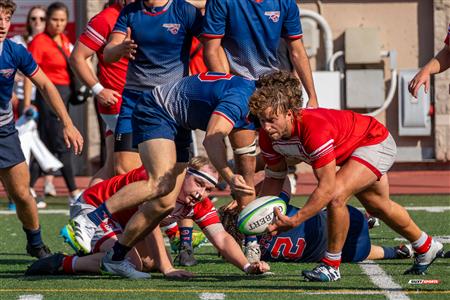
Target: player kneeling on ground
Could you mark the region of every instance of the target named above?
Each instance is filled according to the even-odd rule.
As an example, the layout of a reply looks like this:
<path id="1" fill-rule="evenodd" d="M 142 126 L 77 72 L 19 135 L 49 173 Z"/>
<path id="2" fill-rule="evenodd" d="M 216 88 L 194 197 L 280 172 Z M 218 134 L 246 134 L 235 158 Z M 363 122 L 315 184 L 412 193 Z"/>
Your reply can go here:
<path id="1" fill-rule="evenodd" d="M 180 270 L 173 269 L 170 259 L 166 250 L 158 227 L 153 231 L 152 236 L 148 236 L 127 254 L 130 259 L 121 261 L 116 265 L 106 265 L 99 263 L 110 248 L 138 208 L 135 207 L 109 216 L 99 227 L 93 229 L 95 233 L 91 243 L 93 254 L 84 257 L 68 256 L 57 254 L 44 260 L 40 260 L 29 267 L 27 274 L 32 275 L 69 273 L 78 272 L 97 272 L 101 269 L 105 271 L 131 278 L 149 278 L 149 273 L 140 272 L 156 265 L 167 277 L 191 277 L 190 273 Z M 225 231 L 214 207 L 208 197 L 217 183 L 218 174 L 207 158 L 201 157 L 194 157 L 190 162 L 187 169 L 187 174 L 176 202 L 174 210 L 160 224 L 166 226 L 186 218 L 192 218 L 199 226 L 210 241 L 228 261 L 245 272 L 251 274 L 263 273 L 269 270 L 269 266 L 264 262 L 249 264 L 240 247 L 229 233 Z M 110 197 L 124 186 L 132 182 L 147 179 L 147 171 L 142 167 L 125 174 L 117 176 L 97 184 L 87 189 L 71 209 L 71 218 L 81 214 L 87 214 L 88 218 L 95 217 L 95 209 L 100 206 Z M 80 249 L 75 240 L 70 226 L 65 226 L 61 232 L 72 247 Z M 139 257 L 139 253 L 145 253 Z M 145 248 L 145 252 L 140 251 Z"/>
<path id="2" fill-rule="evenodd" d="M 321 264 L 311 271 L 304 271 L 303 274 L 307 279 L 315 281 L 335 281 L 341 278 L 339 269 L 344 245 L 350 224 L 349 212 L 346 203 L 354 194 L 370 214 L 379 218 L 395 231 L 410 241 L 417 254 L 413 266 L 405 273 L 416 274 L 423 274 L 437 257 L 441 254 L 443 246 L 419 229 L 404 208 L 390 199 L 387 172 L 394 162 L 396 153 L 395 141 L 384 126 L 372 117 L 360 115 L 351 111 L 342 111 L 320 108 L 302 109 L 301 90 L 298 79 L 285 72 L 278 72 L 262 77 L 256 84 L 258 88 L 251 98 L 249 104 L 251 112 L 259 119 L 261 126 L 259 142 L 267 167 L 261 195 L 276 195 L 280 193 L 287 173 L 286 158 L 302 161 L 311 165 L 318 181 L 318 185 L 302 209 L 292 217 L 283 216 L 275 209 L 278 219 L 269 229 L 273 235 L 296 227 L 315 215 L 323 208 L 327 206 L 328 224 L 328 245 Z M 336 166 L 342 167 L 336 172 Z"/>

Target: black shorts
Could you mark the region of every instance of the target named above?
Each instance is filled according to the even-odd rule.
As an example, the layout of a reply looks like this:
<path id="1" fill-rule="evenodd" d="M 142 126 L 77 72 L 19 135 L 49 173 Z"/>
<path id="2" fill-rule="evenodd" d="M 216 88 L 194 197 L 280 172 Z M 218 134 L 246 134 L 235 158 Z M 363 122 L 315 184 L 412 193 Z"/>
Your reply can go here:
<path id="1" fill-rule="evenodd" d="M 8 168 L 18 164 L 25 161 L 25 158 L 21 148 L 20 140 L 19 139 L 17 129 L 12 134 L 4 136 L 0 136 L 0 169 Z"/>

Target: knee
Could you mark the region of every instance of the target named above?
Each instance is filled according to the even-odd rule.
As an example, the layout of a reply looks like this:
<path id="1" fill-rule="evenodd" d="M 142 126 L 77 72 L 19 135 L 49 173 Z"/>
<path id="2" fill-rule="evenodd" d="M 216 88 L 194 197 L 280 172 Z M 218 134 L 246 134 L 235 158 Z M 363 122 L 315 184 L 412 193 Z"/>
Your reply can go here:
<path id="1" fill-rule="evenodd" d="M 331 200 L 328 204 L 327 208 L 330 209 L 341 209 L 345 207 L 346 207 L 347 201 L 347 197 L 344 196 L 343 193 L 339 193 L 339 191 L 333 195 L 333 196 Z"/>
<path id="2" fill-rule="evenodd" d="M 172 179 L 162 177 L 157 179 L 153 178 L 149 178 L 146 183 L 145 191 L 146 197 L 146 201 L 147 201 L 151 200 L 155 198 L 160 198 L 165 196 L 169 194 L 175 187 L 176 182 Z"/>
<path id="3" fill-rule="evenodd" d="M 18 188 L 13 191 L 8 191 L 9 194 L 12 199 L 17 203 L 22 203 L 33 202 L 34 200 L 28 188 L 22 187 L 24 188 Z"/>

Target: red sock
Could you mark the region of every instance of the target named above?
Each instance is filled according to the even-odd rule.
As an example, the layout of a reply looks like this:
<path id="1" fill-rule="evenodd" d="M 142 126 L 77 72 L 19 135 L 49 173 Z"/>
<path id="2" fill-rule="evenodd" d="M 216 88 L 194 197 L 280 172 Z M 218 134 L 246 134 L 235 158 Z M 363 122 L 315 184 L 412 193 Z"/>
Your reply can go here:
<path id="1" fill-rule="evenodd" d="M 340 265 L 341 261 L 341 259 L 337 260 L 332 260 L 328 258 L 324 257 L 325 258 L 322 258 L 321 262 L 322 262 L 327 265 L 331 266 L 336 269 L 338 269 Z"/>
<path id="2" fill-rule="evenodd" d="M 414 248 L 415 252 L 419 254 L 421 254 L 425 253 L 429 250 L 431 246 L 432 238 L 431 236 L 428 236 L 426 240 L 423 244 L 418 247 Z"/>
<path id="3" fill-rule="evenodd" d="M 65 274 L 73 274 L 75 273 L 73 267 L 73 261 L 76 256 L 74 255 L 72 256 L 66 256 L 64 257 L 62 265 L 63 265 L 63 270 Z"/>

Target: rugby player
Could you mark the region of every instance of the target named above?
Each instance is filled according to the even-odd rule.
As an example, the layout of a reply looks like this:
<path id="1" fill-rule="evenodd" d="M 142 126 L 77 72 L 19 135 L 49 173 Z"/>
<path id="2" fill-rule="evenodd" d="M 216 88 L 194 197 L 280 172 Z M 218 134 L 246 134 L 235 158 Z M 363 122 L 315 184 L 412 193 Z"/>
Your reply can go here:
<path id="1" fill-rule="evenodd" d="M 267 229 L 275 235 L 279 232 L 289 230 L 296 227 L 318 213 L 322 208 L 327 207 L 328 223 L 328 245 L 321 264 L 311 271 L 303 271 L 303 275 L 309 280 L 320 281 L 335 281 L 341 278 L 339 270 L 343 249 L 350 223 L 349 212 L 346 205 L 351 196 L 355 195 L 371 215 L 379 218 L 396 232 L 411 242 L 416 254 L 414 264 L 406 273 L 423 274 L 443 250 L 443 245 L 419 229 L 404 208 L 389 198 L 389 185 L 386 173 L 394 162 L 396 153 L 395 141 L 384 126 L 372 117 L 365 116 L 349 111 L 339 111 L 319 108 L 301 109 L 301 90 L 298 79 L 285 72 L 278 72 L 263 77 L 257 82 L 258 89 L 252 96 L 249 103 L 251 112 L 258 117 L 261 126 L 259 143 L 267 165 L 266 174 L 261 193 L 265 195 L 276 195 L 280 193 L 286 174 L 286 159 L 294 159 L 310 164 L 318 181 L 318 185 L 307 201 L 304 207 L 291 217 L 281 215 L 279 211 L 275 210 L 278 220 Z M 336 171 L 336 165 L 341 168 Z"/>
<path id="2" fill-rule="evenodd" d="M 201 12 L 184 0 L 141 0 L 130 4 L 123 8 L 110 35 L 109 40 L 104 49 L 104 61 L 108 63 L 116 62 L 125 57 L 129 59 L 125 85 L 122 95 L 122 103 L 116 125 L 115 140 L 115 152 L 119 154 L 115 167 L 117 174 L 123 174 L 137 167 L 142 164 L 137 150 L 133 145 L 132 137 L 133 133 L 132 118 L 133 110 L 144 92 L 149 91 L 157 86 L 178 80 L 189 75 L 189 56 L 192 38 L 200 34 L 202 19 Z"/>
<path id="3" fill-rule="evenodd" d="M 187 218 L 192 218 L 203 231 L 210 241 L 225 258 L 230 263 L 247 273 L 259 273 L 268 271 L 268 265 L 263 262 L 249 264 L 238 244 L 224 229 L 213 205 L 208 197 L 217 184 L 218 174 L 207 158 L 203 157 L 194 157 L 189 163 L 185 179 L 174 209 L 161 223 L 161 227 L 171 227 L 177 224 L 177 221 Z M 135 207 L 128 210 L 117 213 L 101 223 L 97 229 L 92 242 L 93 255 L 81 257 L 58 254 L 35 263 L 27 271 L 27 275 L 59 274 L 63 273 L 70 274 L 76 272 L 98 272 L 101 258 L 106 250 L 110 248 L 132 216 L 139 209 Z M 165 250 L 160 231 L 158 227 L 152 232 L 152 236 L 148 236 L 134 248 L 129 253 L 130 260 L 123 260 L 123 269 L 127 269 L 126 277 L 137 279 L 150 277 L 147 273 L 141 271 L 152 269 L 155 265 L 167 276 L 173 278 L 180 278 L 193 276 L 190 273 L 174 269 Z M 144 168 L 140 167 L 124 175 L 119 175 L 87 189 L 71 209 L 71 217 L 91 212 L 124 186 L 133 182 L 147 179 L 148 175 Z M 64 237 L 74 249 L 78 250 L 70 227 L 66 226 L 62 231 Z M 137 265 L 137 270 L 133 267 Z"/>
<path id="4" fill-rule="evenodd" d="M 58 116 L 63 124 L 64 142 L 69 149 L 73 145 L 75 154 L 81 153 L 83 145 L 83 138 L 73 124 L 61 98 L 56 88 L 38 66 L 28 51 L 21 45 L 15 43 L 6 38 L 11 25 L 11 18 L 17 6 L 12 0 L 0 0 L 0 179 L 9 195 L 14 201 L 17 207 L 17 215 L 22 224 L 27 237 L 27 243 L 26 250 L 30 255 L 38 258 L 48 256 L 51 252 L 42 240 L 35 198 L 30 194 L 30 178 L 29 169 L 21 149 L 20 143 L 14 121 L 11 101 L 15 75 L 18 70 L 32 81 Z"/>
<path id="5" fill-rule="evenodd" d="M 91 179 L 90 186 L 102 180 L 107 179 L 115 175 L 114 161 L 123 161 L 120 156 L 125 152 L 118 151 L 114 154 L 114 134 L 122 100 L 121 94 L 125 84 L 128 63 L 128 59 L 124 57 L 113 63 L 105 63 L 103 51 L 115 24 L 124 5 L 131 3 L 134 0 L 110 0 L 110 5 L 91 19 L 75 45 L 70 57 L 70 64 L 77 74 L 91 89 L 97 101 L 97 105 L 99 113 L 106 126 L 105 138 L 106 152 L 106 160 L 104 165 Z M 98 59 L 98 78 L 94 73 L 88 62 L 95 53 Z M 120 149 L 121 140 L 119 139 L 117 148 Z"/>
<path id="6" fill-rule="evenodd" d="M 133 134 L 134 144 L 139 146 L 140 156 L 148 174 L 148 179 L 131 183 L 119 191 L 89 216 L 81 215 L 72 220 L 76 239 L 84 251 L 90 252 L 90 243 L 96 227 L 101 223 L 104 217 L 125 209 L 145 203 L 127 224 L 124 233 L 108 254 L 103 260 L 103 264 L 119 264 L 137 241 L 155 228 L 173 209 L 182 184 L 189 156 L 189 149 L 191 142 L 191 130 L 198 129 L 207 131 L 203 143 L 212 163 L 230 186 L 235 195 L 243 195 L 254 194 L 254 188 L 247 185 L 242 176 L 233 172 L 227 165 L 224 141 L 225 136 L 232 136 L 238 142 L 236 146 L 247 151 L 254 151 L 256 146 L 246 138 L 246 131 L 253 130 L 253 124 L 247 120 L 248 110 L 248 100 L 255 88 L 254 82 L 234 75 L 218 73 L 199 73 L 201 74 L 184 78 L 174 83 L 158 86 L 151 92 L 144 92 L 133 113 Z"/>

